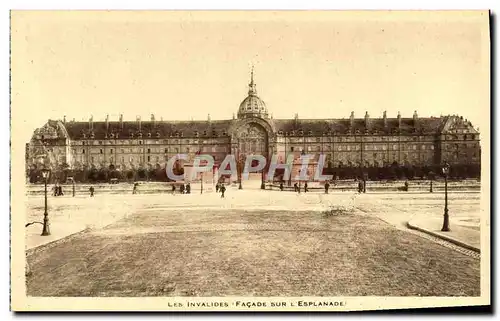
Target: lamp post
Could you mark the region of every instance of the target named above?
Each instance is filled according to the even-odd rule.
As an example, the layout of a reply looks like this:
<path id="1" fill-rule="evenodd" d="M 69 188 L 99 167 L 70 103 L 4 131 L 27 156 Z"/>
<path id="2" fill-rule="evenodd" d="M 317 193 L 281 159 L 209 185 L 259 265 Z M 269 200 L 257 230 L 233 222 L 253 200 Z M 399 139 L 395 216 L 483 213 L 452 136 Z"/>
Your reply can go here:
<path id="1" fill-rule="evenodd" d="M 201 190 L 200 194 L 203 194 L 203 172 L 199 173 L 201 174 L 201 187 L 200 192 Z"/>
<path id="2" fill-rule="evenodd" d="M 242 188 L 242 173 L 243 167 L 242 169 L 242 164 L 243 162 L 241 157 L 238 161 L 238 178 L 239 184 L 238 189 L 241 190 Z"/>
<path id="3" fill-rule="evenodd" d="M 445 199 L 444 218 L 443 225 L 441 231 L 450 231 L 449 222 L 448 206 L 447 187 L 447 178 L 449 173 L 450 167 L 449 165 L 446 161 L 442 169 L 443 173 L 445 177 Z"/>
<path id="4" fill-rule="evenodd" d="M 45 200 L 44 213 L 43 228 L 41 236 L 46 236 L 50 235 L 49 221 L 47 207 L 47 184 L 50 173 L 50 169 L 45 168 L 43 169 L 42 170 L 42 175 L 44 179 L 44 196 Z"/>

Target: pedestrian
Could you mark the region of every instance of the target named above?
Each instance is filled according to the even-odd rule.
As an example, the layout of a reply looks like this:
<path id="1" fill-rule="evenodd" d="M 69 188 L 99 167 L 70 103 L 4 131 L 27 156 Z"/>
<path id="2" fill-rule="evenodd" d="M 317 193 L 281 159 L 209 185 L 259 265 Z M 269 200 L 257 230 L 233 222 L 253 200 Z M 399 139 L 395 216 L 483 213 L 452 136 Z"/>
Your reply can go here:
<path id="1" fill-rule="evenodd" d="M 90 195 L 90 197 L 94 197 L 94 188 L 92 185 L 89 189 Z"/>
<path id="2" fill-rule="evenodd" d="M 219 189 L 220 187 L 218 182 L 215 187 L 216 187 L 216 193 L 220 192 L 219 191 Z"/>
<path id="3" fill-rule="evenodd" d="M 405 191 L 408 191 L 409 185 L 408 181 L 405 181 L 404 187 Z"/>
<path id="4" fill-rule="evenodd" d="M 298 191 L 298 187 L 297 183 L 294 183 L 294 191 L 297 192 Z"/>
<path id="5" fill-rule="evenodd" d="M 284 187 L 283 182 L 281 180 L 279 187 L 281 192 L 282 190 L 283 192 Z"/>
<path id="6" fill-rule="evenodd" d="M 180 193 L 183 194 L 184 194 L 185 190 L 185 186 L 186 185 L 182 184 L 180 186 Z"/>
<path id="7" fill-rule="evenodd" d="M 134 182 L 133 187 L 133 194 L 136 194 L 137 192 L 137 184 L 138 186 L 137 182 Z"/>
<path id="8" fill-rule="evenodd" d="M 191 186 L 190 188 L 190 183 L 187 183 L 186 186 L 186 194 L 190 194 Z"/>
<path id="9" fill-rule="evenodd" d="M 307 182 L 305 182 L 304 187 L 304 191 L 305 193 L 308 192 L 308 186 Z"/>
<path id="10" fill-rule="evenodd" d="M 326 181 L 324 188 L 325 186 L 325 194 L 328 194 L 328 192 L 330 185 L 328 181 Z"/>
<path id="11" fill-rule="evenodd" d="M 221 184 L 220 188 L 221 194 L 221 198 L 224 198 L 225 197 L 224 194 L 226 190 L 225 186 L 223 185 L 225 184 Z"/>
<path id="12" fill-rule="evenodd" d="M 57 182 L 54 186 L 53 190 L 53 194 L 56 198 L 58 195 L 58 184 Z"/>
<path id="13" fill-rule="evenodd" d="M 64 195 L 63 191 L 62 186 L 59 186 L 59 196 L 63 196 Z"/>
<path id="14" fill-rule="evenodd" d="M 172 193 L 174 196 L 176 189 L 176 188 L 175 184 L 172 184 Z"/>
<path id="15" fill-rule="evenodd" d="M 363 189 L 363 184 L 361 180 L 359 180 L 358 183 L 358 193 L 362 193 Z"/>

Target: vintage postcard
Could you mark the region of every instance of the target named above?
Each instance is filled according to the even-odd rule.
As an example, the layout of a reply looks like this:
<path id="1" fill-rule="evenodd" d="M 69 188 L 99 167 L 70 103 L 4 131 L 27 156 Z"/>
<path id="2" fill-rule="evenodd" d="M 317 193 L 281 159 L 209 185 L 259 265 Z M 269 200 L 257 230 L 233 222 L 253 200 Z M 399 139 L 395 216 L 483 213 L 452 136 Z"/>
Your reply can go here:
<path id="1" fill-rule="evenodd" d="M 490 305 L 490 13 L 483 11 L 11 11 L 11 309 L 15 311 L 345 311 Z"/>

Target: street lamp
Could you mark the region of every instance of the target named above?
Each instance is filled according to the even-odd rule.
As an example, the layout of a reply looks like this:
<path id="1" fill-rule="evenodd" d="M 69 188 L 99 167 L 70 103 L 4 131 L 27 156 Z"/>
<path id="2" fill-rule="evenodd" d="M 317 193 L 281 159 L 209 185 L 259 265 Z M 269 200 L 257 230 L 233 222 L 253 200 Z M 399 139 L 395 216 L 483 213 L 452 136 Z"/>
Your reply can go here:
<path id="1" fill-rule="evenodd" d="M 242 188 L 242 173 L 243 167 L 242 169 L 243 163 L 243 161 L 241 157 L 238 162 L 238 169 L 237 167 L 238 173 L 239 186 L 238 189 L 241 190 Z"/>
<path id="2" fill-rule="evenodd" d="M 447 187 L 447 179 L 450 169 L 450 165 L 446 162 L 445 162 L 442 168 L 443 173 L 445 177 L 445 199 L 444 218 L 443 225 L 441 231 L 450 231 L 449 222 L 448 206 Z"/>
<path id="3" fill-rule="evenodd" d="M 47 208 L 47 185 L 48 179 L 50 175 L 50 169 L 44 168 L 42 170 L 42 175 L 44 179 L 44 194 L 45 198 L 44 215 L 43 225 L 42 236 L 46 236 L 50 235 L 49 222 Z"/>

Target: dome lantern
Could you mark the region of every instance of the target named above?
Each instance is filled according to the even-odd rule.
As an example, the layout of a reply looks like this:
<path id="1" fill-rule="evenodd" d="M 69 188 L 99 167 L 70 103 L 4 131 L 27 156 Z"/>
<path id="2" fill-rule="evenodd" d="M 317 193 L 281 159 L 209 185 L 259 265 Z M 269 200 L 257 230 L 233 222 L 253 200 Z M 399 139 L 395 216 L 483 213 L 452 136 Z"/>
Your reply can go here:
<path id="1" fill-rule="evenodd" d="M 239 107 L 238 114 L 237 113 L 238 118 L 259 117 L 264 118 L 268 118 L 268 111 L 266 106 L 263 100 L 258 97 L 257 94 L 256 85 L 254 81 L 254 71 L 252 65 L 251 78 L 249 85 L 248 95 L 242 102 Z"/>

